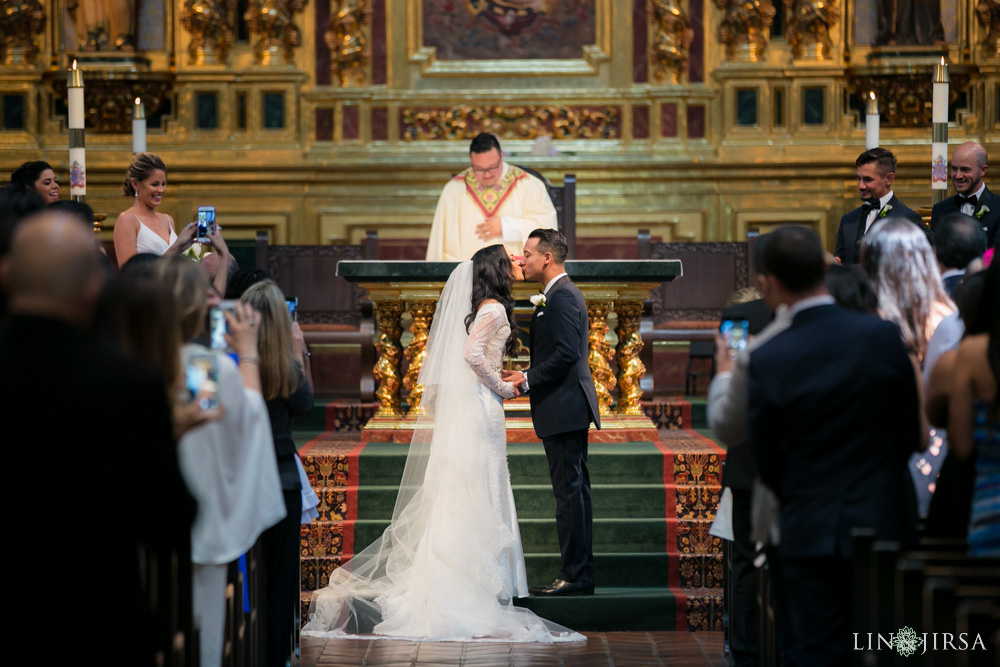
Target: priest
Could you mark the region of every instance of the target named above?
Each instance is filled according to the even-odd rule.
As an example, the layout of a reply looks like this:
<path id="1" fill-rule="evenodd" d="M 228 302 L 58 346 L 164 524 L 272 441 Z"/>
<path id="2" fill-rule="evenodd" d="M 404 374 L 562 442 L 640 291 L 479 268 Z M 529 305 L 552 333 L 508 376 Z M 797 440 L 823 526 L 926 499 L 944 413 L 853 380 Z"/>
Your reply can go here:
<path id="1" fill-rule="evenodd" d="M 515 165 L 505 163 L 499 140 L 490 133 L 479 133 L 470 145 L 470 167 L 456 175 L 445 187 L 439 199 L 429 239 L 426 261 L 462 261 L 470 259 L 477 250 L 498 243 L 504 244 L 510 254 L 520 255 L 530 232 L 536 228 L 557 229 L 556 212 L 543 182 Z"/>

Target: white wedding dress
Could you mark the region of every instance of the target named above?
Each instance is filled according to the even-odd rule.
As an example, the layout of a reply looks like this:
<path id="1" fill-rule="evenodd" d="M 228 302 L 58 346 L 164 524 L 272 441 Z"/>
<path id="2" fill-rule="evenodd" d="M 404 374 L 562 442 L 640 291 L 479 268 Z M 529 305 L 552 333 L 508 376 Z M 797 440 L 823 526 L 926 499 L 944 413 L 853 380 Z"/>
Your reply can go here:
<path id="1" fill-rule="evenodd" d="M 301 633 L 308 636 L 386 638 L 428 641 L 477 641 L 532 642 L 585 641 L 584 637 L 513 605 L 513 598 L 527 596 L 525 568 L 506 456 L 506 431 L 502 397 L 514 397 L 514 387 L 499 378 L 504 348 L 510 329 L 503 305 L 487 302 L 479 310 L 468 334 L 463 320 L 471 310 L 472 264 L 465 261 L 454 270 L 442 293 L 428 339 L 427 355 L 418 380 L 424 389 L 421 417 L 415 427 L 391 524 L 375 542 L 332 573 L 328 587 L 314 593 L 309 621 Z"/>

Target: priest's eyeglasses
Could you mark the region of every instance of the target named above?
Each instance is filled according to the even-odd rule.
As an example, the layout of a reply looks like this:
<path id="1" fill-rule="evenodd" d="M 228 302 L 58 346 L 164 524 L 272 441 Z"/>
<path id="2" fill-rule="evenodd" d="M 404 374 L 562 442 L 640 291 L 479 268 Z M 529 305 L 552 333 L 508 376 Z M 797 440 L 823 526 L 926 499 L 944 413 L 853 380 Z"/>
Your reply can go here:
<path id="1" fill-rule="evenodd" d="M 499 171 L 502 167 L 502 161 L 495 165 L 487 168 L 480 169 L 473 167 L 472 169 L 475 174 L 484 176 L 493 174 Z"/>

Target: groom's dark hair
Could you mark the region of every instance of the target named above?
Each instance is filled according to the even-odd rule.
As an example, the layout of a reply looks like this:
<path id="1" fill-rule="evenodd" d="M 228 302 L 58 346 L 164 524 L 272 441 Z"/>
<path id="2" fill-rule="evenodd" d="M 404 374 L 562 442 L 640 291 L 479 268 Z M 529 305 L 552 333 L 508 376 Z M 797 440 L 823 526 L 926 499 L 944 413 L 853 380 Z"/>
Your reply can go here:
<path id="1" fill-rule="evenodd" d="M 530 233 L 528 238 L 534 238 L 538 239 L 537 247 L 539 252 L 544 253 L 548 252 L 551 253 L 556 264 L 563 264 L 567 258 L 568 252 L 568 244 L 564 235 L 557 230 L 537 228 Z"/>

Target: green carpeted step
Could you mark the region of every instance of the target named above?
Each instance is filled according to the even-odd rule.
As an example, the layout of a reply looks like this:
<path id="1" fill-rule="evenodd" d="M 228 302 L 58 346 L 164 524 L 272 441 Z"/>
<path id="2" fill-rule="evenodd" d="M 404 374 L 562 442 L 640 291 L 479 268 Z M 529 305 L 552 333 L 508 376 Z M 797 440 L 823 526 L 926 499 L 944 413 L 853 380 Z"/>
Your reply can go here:
<path id="1" fill-rule="evenodd" d="M 664 516 L 665 510 L 665 496 L 663 483 L 656 485 L 612 485 L 598 484 L 592 486 L 592 498 L 595 518 L 639 518 L 654 515 Z M 555 503 L 551 483 L 535 485 L 515 485 L 513 489 L 518 518 L 551 518 L 555 512 Z M 375 486 L 363 485 L 358 490 L 358 519 L 387 519 L 391 517 L 398 491 L 397 486 Z"/>
<path id="2" fill-rule="evenodd" d="M 623 587 L 665 587 L 669 585 L 669 576 L 670 556 L 665 553 L 596 553 L 594 557 L 595 561 L 595 572 L 601 586 Z M 544 585 L 550 583 L 557 575 L 561 566 L 561 556 L 557 553 L 536 553 L 524 555 L 528 582 L 532 585 Z"/>
<path id="3" fill-rule="evenodd" d="M 533 596 L 516 600 L 515 605 L 530 609 L 543 618 L 578 631 L 676 631 L 676 598 L 667 587 L 609 587 L 599 586 L 592 596 L 546 597 Z"/>
<path id="4" fill-rule="evenodd" d="M 691 418 L 692 424 L 685 427 L 694 430 L 707 429 L 707 399 L 704 397 L 686 397 L 691 406 Z"/>

